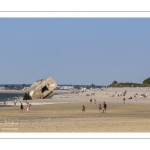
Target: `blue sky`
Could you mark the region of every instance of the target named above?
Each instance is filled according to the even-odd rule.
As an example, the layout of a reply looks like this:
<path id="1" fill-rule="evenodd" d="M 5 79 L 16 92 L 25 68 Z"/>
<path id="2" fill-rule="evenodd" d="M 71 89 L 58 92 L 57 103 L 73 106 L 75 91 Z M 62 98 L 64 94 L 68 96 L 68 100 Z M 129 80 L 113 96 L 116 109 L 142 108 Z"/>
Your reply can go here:
<path id="1" fill-rule="evenodd" d="M 83 84 L 88 85 L 92 84 L 101 85 L 110 85 L 115 79 L 119 82 L 129 82 L 142 83 L 144 79 L 150 77 L 150 71 L 149 67 L 150 57 L 150 18 L 0 18 L 0 77 L 0 84 L 31 84 L 39 79 L 52 76 L 58 84 Z"/>

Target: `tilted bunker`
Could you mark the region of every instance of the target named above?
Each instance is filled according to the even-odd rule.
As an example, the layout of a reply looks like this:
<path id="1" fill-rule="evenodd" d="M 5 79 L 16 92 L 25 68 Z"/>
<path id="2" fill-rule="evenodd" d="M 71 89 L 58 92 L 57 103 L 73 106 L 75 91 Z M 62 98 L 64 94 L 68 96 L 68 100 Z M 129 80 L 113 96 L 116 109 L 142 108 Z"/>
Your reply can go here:
<path id="1" fill-rule="evenodd" d="M 23 100 L 27 100 L 40 99 L 46 99 L 50 98 L 54 95 L 53 91 L 57 86 L 57 84 L 52 77 L 47 77 L 49 78 L 43 79 L 37 80 L 37 81 L 33 83 L 25 93 Z"/>

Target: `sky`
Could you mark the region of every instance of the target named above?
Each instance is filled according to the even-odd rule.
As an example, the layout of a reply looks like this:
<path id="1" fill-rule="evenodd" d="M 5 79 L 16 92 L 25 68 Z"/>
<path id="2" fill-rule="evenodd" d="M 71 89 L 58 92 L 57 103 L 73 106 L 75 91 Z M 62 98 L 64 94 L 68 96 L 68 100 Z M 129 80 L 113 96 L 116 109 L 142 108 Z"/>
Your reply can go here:
<path id="1" fill-rule="evenodd" d="M 115 80 L 119 82 L 125 82 L 142 83 L 146 78 L 150 77 L 150 71 L 149 67 L 150 57 L 150 18 L 0 18 L 0 84 L 31 84 L 37 80 L 46 78 L 50 76 L 53 77 L 57 84 L 89 85 L 93 84 L 98 85 L 109 85 Z"/>

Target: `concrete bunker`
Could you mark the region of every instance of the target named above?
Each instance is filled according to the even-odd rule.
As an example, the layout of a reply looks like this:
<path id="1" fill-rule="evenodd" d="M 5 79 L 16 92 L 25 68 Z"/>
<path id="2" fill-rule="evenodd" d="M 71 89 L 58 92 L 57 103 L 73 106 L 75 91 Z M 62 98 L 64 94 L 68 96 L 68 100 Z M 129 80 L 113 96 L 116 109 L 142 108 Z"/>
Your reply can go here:
<path id="1" fill-rule="evenodd" d="M 47 99 L 52 97 L 54 95 L 53 91 L 57 86 L 57 84 L 52 77 L 47 77 L 49 78 L 43 79 L 38 80 L 31 85 L 29 89 L 27 89 L 27 91 L 25 93 L 23 100 L 27 100 L 40 99 L 44 99 L 48 98 Z"/>

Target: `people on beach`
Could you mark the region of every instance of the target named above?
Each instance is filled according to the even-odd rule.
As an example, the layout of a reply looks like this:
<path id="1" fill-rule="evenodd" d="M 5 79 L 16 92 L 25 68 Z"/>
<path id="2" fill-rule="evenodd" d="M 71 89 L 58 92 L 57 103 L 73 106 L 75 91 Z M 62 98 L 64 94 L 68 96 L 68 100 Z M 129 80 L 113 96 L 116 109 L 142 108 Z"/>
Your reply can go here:
<path id="1" fill-rule="evenodd" d="M 14 102 L 14 106 L 16 106 L 17 101 L 15 99 Z"/>
<path id="2" fill-rule="evenodd" d="M 99 113 L 101 110 L 101 104 L 99 104 Z"/>
<path id="3" fill-rule="evenodd" d="M 23 105 L 22 102 L 20 107 L 22 114 L 23 112 Z"/>
<path id="4" fill-rule="evenodd" d="M 83 114 L 85 111 L 85 107 L 86 106 L 82 105 L 82 110 Z"/>
<path id="5" fill-rule="evenodd" d="M 106 109 L 107 105 L 105 102 L 102 103 L 103 113 L 106 113 Z"/>
<path id="6" fill-rule="evenodd" d="M 92 97 L 90 100 L 90 103 L 92 103 Z"/>
<path id="7" fill-rule="evenodd" d="M 132 96 L 130 96 L 129 99 L 132 99 Z"/>
<path id="8" fill-rule="evenodd" d="M 29 112 L 31 108 L 31 102 L 29 105 Z"/>
<path id="9" fill-rule="evenodd" d="M 30 108 L 30 104 L 28 102 L 27 107 L 27 111 L 29 114 Z"/>
<path id="10" fill-rule="evenodd" d="M 125 105 L 125 98 L 123 98 L 123 102 Z"/>
<path id="11" fill-rule="evenodd" d="M 6 101 L 4 99 L 3 104 L 6 105 Z"/>
<path id="12" fill-rule="evenodd" d="M 96 99 L 94 99 L 94 104 L 96 104 Z"/>

